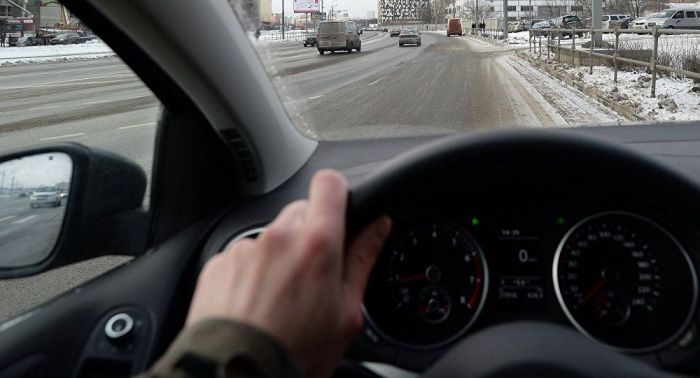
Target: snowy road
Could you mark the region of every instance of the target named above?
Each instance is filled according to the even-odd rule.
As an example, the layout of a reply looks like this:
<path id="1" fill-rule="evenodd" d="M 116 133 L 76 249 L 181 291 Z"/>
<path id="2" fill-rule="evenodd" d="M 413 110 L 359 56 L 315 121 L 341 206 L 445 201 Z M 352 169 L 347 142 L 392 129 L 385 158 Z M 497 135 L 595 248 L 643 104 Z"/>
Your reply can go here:
<path id="1" fill-rule="evenodd" d="M 271 67 L 270 71 L 292 118 L 301 129 L 312 137 L 323 140 L 458 132 L 476 129 L 510 127 L 549 127 L 588 123 L 613 123 L 622 119 L 579 94 L 558 98 L 560 86 L 543 77 L 531 77 L 532 73 L 512 64 L 513 47 L 498 48 L 470 38 L 448 38 L 441 33 L 423 32 L 422 47 L 398 47 L 398 38 L 390 38 L 387 33 L 365 33 L 362 53 L 342 53 L 320 56 L 315 48 L 300 48 L 300 42 L 267 43 L 261 54 Z M 576 118 L 564 114 L 576 108 Z"/>

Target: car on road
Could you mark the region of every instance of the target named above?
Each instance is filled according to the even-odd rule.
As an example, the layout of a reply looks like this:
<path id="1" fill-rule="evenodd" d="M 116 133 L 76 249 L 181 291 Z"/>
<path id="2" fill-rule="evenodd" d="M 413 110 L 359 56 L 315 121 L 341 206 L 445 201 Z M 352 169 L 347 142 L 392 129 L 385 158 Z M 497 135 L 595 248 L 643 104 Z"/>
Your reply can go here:
<path id="1" fill-rule="evenodd" d="M 656 27 L 664 29 L 700 29 L 700 8 L 696 7 L 687 7 L 689 8 L 677 9 L 667 9 L 648 17 L 646 24 L 646 28 L 651 28 Z"/>
<path id="2" fill-rule="evenodd" d="M 400 35 L 401 31 L 401 29 L 397 28 L 392 28 L 390 32 L 390 37 L 398 37 Z"/>
<path id="3" fill-rule="evenodd" d="M 361 41 L 356 23 L 351 21 L 327 21 L 319 23 L 318 36 L 317 48 L 319 53 L 323 55 L 327 52 L 345 51 L 349 54 L 354 50 L 361 52 Z"/>
<path id="4" fill-rule="evenodd" d="M 450 18 L 447 25 L 447 29 L 446 33 L 448 37 L 455 35 L 460 36 L 462 36 L 463 32 L 462 26 L 461 23 L 461 19 L 457 18 Z"/>
<path id="5" fill-rule="evenodd" d="M 39 187 L 32 192 L 30 196 L 30 208 L 35 208 L 43 206 L 47 206 L 58 207 L 61 205 L 61 192 L 57 189 L 53 187 Z"/>
<path id="6" fill-rule="evenodd" d="M 630 24 L 629 28 L 632 29 L 646 29 L 647 19 L 649 18 L 645 17 L 638 17 L 631 21 Z"/>
<path id="7" fill-rule="evenodd" d="M 318 39 L 316 35 L 310 35 L 312 36 L 308 36 L 304 39 L 303 44 L 304 47 L 312 46 L 312 47 L 317 45 L 317 41 Z"/>
<path id="8" fill-rule="evenodd" d="M 400 48 L 406 45 L 412 45 L 421 46 L 422 39 L 421 35 L 419 31 L 415 29 L 405 29 L 400 32 L 399 39 L 398 43 Z"/>
<path id="9" fill-rule="evenodd" d="M 81 38 L 77 33 L 62 33 L 51 39 L 50 39 L 49 43 L 52 45 L 56 45 L 60 44 L 63 45 L 74 44 L 78 44 L 84 42 Z"/>

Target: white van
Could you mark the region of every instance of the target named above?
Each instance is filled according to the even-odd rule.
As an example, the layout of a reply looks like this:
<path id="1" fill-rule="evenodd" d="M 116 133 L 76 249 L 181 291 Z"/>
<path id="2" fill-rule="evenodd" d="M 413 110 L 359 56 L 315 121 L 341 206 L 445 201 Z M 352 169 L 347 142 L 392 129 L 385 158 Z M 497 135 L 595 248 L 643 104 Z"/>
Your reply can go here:
<path id="1" fill-rule="evenodd" d="M 631 16 L 627 15 L 619 14 L 616 14 L 612 15 L 603 15 L 602 28 L 605 29 L 610 29 L 610 21 L 614 20 L 618 20 L 628 18 Z"/>
<path id="2" fill-rule="evenodd" d="M 318 31 L 318 40 L 317 49 L 322 56 L 327 51 L 333 52 L 338 51 L 346 51 L 350 53 L 354 50 L 361 52 L 361 42 L 358 29 L 355 22 L 343 21 L 331 21 L 327 22 L 321 22 Z"/>
<path id="3" fill-rule="evenodd" d="M 700 29 L 700 8 L 696 8 L 672 9 L 668 9 L 647 17 L 646 28 L 652 28 L 655 26 L 666 29 Z"/>

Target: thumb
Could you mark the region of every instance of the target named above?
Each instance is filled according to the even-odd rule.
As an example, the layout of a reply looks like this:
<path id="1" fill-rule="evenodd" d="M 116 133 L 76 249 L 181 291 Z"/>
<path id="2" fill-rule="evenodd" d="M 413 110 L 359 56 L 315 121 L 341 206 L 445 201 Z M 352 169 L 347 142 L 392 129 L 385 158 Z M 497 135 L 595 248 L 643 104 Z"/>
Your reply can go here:
<path id="1" fill-rule="evenodd" d="M 351 300 L 361 302 L 364 294 L 368 279 L 378 255 L 391 229 L 391 220 L 387 215 L 376 220 L 365 228 L 351 243 L 348 249 L 345 260 L 344 273 L 344 279 L 348 295 Z"/>

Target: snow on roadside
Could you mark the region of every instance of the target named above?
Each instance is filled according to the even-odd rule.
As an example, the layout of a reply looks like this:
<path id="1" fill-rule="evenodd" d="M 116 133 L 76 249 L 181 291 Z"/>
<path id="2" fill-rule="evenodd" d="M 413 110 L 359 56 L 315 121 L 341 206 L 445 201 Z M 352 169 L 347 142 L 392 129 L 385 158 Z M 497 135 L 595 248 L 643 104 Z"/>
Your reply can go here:
<path id="1" fill-rule="evenodd" d="M 91 59 L 115 56 L 115 54 L 105 43 L 100 40 L 92 40 L 83 44 L 67 45 L 25 46 L 27 47 L 8 47 L 0 48 L 0 65 L 17 64 L 25 64 L 37 62 L 60 61 L 78 59 Z"/>
<path id="2" fill-rule="evenodd" d="M 520 32 L 516 32 L 508 33 L 508 40 L 509 44 L 528 44 L 529 36 L 529 32 L 527 31 L 522 31 Z"/>
<path id="3" fill-rule="evenodd" d="M 572 67 L 571 65 L 554 61 L 549 61 L 556 69 L 573 76 L 587 85 L 596 88 L 607 97 L 612 100 L 630 107 L 637 114 L 648 120 L 668 121 L 679 120 L 697 120 L 700 109 L 700 84 L 689 78 L 667 76 L 657 77 L 656 86 L 656 98 L 651 98 L 651 75 L 641 68 L 634 71 L 618 71 L 618 83 L 613 82 L 614 73 L 612 67 L 602 66 L 594 66 L 593 75 L 589 74 L 589 67 Z"/>

